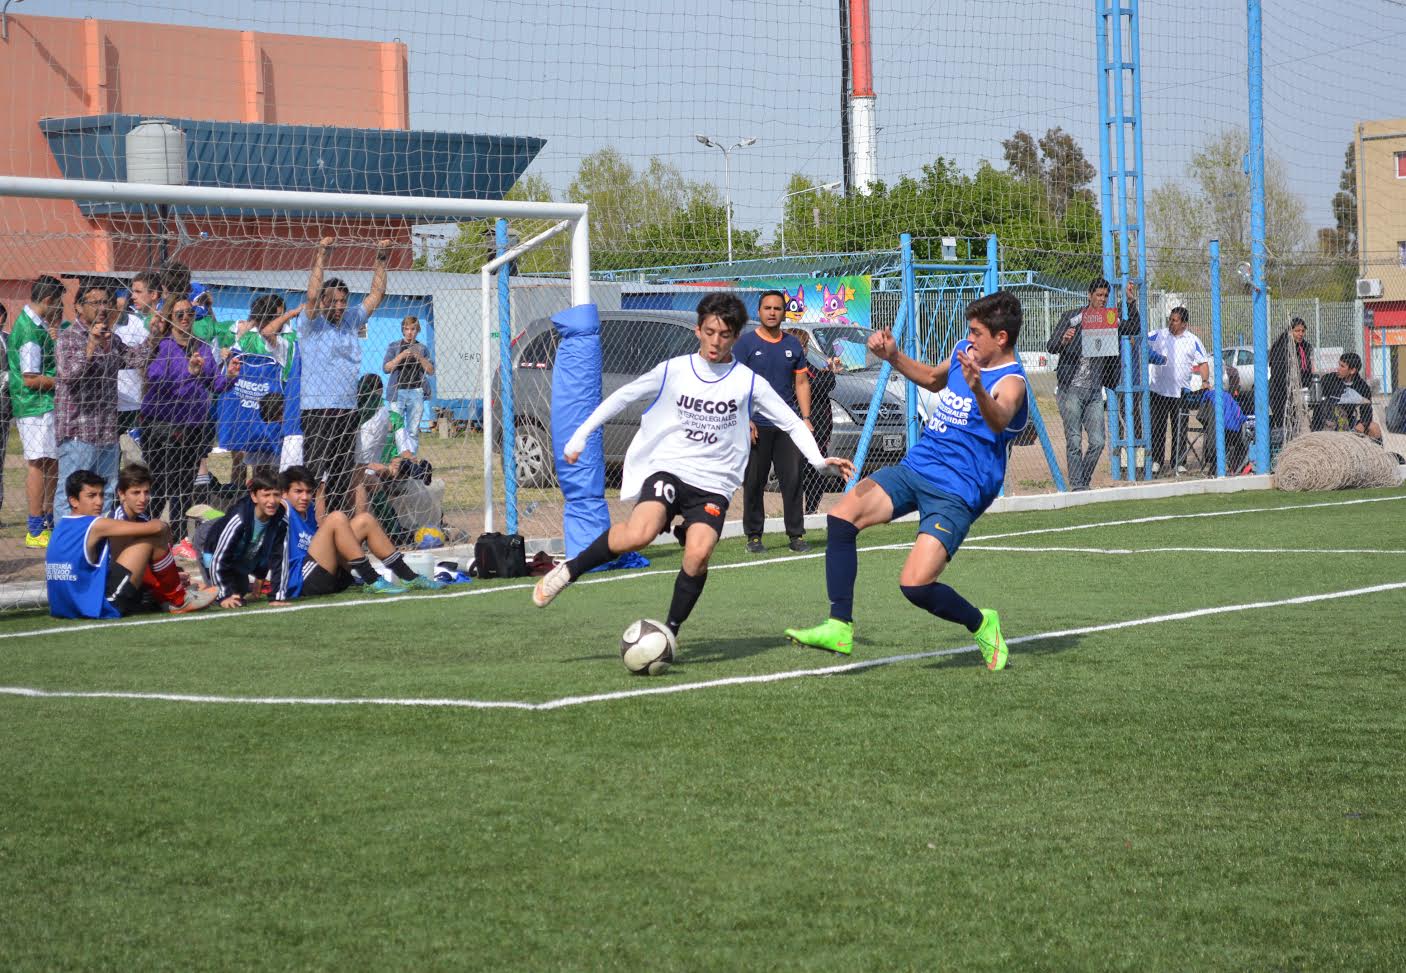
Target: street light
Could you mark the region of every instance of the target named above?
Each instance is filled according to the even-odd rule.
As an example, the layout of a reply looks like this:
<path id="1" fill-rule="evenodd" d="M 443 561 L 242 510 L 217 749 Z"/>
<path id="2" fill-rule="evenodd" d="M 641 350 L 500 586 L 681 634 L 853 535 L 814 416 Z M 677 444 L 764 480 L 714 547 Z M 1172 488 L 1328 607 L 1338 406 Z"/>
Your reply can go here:
<path id="1" fill-rule="evenodd" d="M 780 230 L 781 256 L 786 257 L 785 231 L 786 217 L 784 208 L 785 200 L 789 198 L 811 192 L 824 191 L 831 191 L 840 187 L 841 181 L 837 180 L 825 184 L 808 187 L 784 194 L 777 200 L 783 206 Z"/>
<path id="2" fill-rule="evenodd" d="M 755 137 L 745 138 L 730 147 L 726 147 L 720 143 L 702 134 L 696 134 L 695 139 L 705 146 L 719 149 L 723 153 L 725 162 L 725 199 L 727 226 L 727 260 L 729 264 L 733 262 L 732 219 L 730 195 L 730 152 L 736 149 L 753 145 L 758 141 Z"/>

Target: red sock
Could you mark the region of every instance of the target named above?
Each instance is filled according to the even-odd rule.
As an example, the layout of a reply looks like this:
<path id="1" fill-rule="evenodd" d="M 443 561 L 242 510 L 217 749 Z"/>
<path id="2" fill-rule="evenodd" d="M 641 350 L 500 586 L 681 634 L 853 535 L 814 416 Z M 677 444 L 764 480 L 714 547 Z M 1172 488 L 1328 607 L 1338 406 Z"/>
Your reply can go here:
<path id="1" fill-rule="evenodd" d="M 144 583 L 152 588 L 158 601 L 180 607 L 185 603 L 185 589 L 180 580 L 180 573 L 170 552 L 149 566 L 143 578 Z"/>

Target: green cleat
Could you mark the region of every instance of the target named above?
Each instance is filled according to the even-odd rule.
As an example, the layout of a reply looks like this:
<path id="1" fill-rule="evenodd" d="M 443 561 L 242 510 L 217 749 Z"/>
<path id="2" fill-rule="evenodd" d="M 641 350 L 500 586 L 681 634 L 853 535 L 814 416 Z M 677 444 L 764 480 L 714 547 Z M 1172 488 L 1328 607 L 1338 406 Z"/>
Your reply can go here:
<path id="1" fill-rule="evenodd" d="M 796 644 L 847 656 L 852 653 L 853 627 L 852 623 L 830 618 L 819 625 L 805 629 L 786 629 L 785 636 Z"/>
<path id="2" fill-rule="evenodd" d="M 998 615 L 995 610 L 981 609 L 983 621 L 974 637 L 988 669 L 994 671 L 1006 667 L 1008 656 L 1008 647 L 1001 633 Z"/>

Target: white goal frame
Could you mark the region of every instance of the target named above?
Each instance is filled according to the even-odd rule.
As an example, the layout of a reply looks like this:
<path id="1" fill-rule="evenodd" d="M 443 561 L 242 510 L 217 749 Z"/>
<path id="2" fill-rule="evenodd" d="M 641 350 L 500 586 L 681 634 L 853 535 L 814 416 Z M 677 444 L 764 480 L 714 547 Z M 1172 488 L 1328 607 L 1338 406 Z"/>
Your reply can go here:
<path id="1" fill-rule="evenodd" d="M 569 273 L 572 306 L 590 303 L 590 267 L 588 209 L 587 204 L 473 199 L 186 186 L 9 176 L 0 176 L 0 197 L 10 197 L 158 205 L 363 214 L 405 217 L 425 216 L 461 220 L 526 219 L 559 221 L 545 231 L 495 258 L 481 268 L 482 299 L 482 385 L 484 449 L 484 530 L 494 530 L 493 469 L 493 385 L 495 316 L 490 317 L 497 290 L 490 287 L 493 271 L 564 232 L 570 232 Z"/>

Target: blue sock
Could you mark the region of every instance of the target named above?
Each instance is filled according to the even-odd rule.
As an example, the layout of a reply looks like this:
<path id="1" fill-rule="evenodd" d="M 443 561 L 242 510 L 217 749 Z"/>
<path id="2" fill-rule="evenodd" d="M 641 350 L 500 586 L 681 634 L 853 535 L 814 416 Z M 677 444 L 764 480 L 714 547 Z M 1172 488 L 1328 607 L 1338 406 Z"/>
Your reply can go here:
<path id="1" fill-rule="evenodd" d="M 974 634 L 981 626 L 983 619 L 980 611 L 949 586 L 935 582 L 924 586 L 901 586 L 902 593 L 913 604 L 945 620 L 963 625 Z"/>
<path id="2" fill-rule="evenodd" d="M 42 516 L 29 516 L 27 519 L 27 530 L 29 535 L 33 536 L 37 536 L 42 533 L 45 528 L 44 517 Z"/>
<path id="3" fill-rule="evenodd" d="M 53 511 L 50 511 L 43 516 L 43 528 L 52 530 L 55 524 Z"/>
<path id="4" fill-rule="evenodd" d="M 830 617 L 847 622 L 852 622 L 854 585 L 857 574 L 857 550 L 856 541 L 859 531 L 852 523 L 834 516 L 827 516 L 826 579 L 827 593 L 831 603 Z"/>

